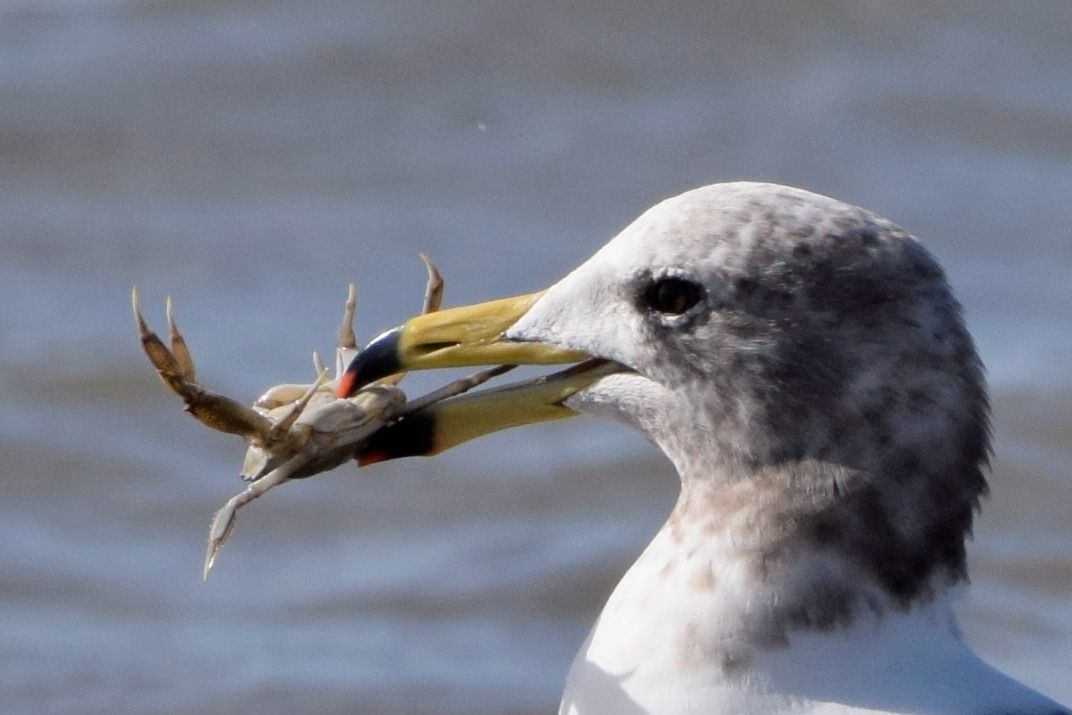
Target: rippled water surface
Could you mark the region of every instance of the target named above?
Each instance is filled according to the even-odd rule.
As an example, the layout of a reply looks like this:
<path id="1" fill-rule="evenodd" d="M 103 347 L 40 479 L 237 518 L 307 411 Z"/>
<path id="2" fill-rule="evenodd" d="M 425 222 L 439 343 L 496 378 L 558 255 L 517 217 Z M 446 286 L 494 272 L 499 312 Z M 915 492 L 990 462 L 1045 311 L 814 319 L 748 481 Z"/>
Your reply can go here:
<path id="1" fill-rule="evenodd" d="M 946 265 L 991 373 L 997 440 L 991 492 L 971 546 L 974 587 L 960 608 L 967 636 L 993 661 L 1047 693 L 1072 702 L 1072 370 L 1072 11 L 1068 4 L 842 3 L 276 3 L 145 0 L 0 4 L 0 709 L 6 712 L 107 713 L 321 712 L 508 713 L 553 711 L 567 666 L 606 594 L 664 517 L 674 498 L 675 476 L 651 447 L 615 426 L 580 420 L 498 435 L 438 457 L 333 473 L 271 494 L 245 512 L 209 583 L 198 578 L 210 513 L 235 490 L 241 445 L 189 421 L 151 373 L 134 340 L 126 294 L 136 281 L 158 326 L 164 294 L 172 294 L 206 383 L 248 400 L 269 384 L 310 377 L 309 349 L 330 350 L 346 281 L 357 280 L 364 338 L 417 308 L 423 279 L 415 251 L 433 254 L 446 275 L 449 303 L 542 288 L 584 258 L 648 205 L 686 188 L 718 180 L 753 178 L 800 185 L 869 207 L 921 236 Z"/>

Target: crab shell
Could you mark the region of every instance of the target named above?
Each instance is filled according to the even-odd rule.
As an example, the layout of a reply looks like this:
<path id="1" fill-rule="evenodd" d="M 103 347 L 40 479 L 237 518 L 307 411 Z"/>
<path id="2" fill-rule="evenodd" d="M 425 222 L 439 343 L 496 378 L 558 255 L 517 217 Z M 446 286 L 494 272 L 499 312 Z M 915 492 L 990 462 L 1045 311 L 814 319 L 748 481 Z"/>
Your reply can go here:
<path id="1" fill-rule="evenodd" d="M 295 477 L 305 476 L 339 465 L 359 452 L 362 441 L 376 432 L 394 418 L 406 401 L 405 393 L 398 388 L 382 385 L 374 385 L 347 399 L 336 398 L 330 385 L 318 391 L 288 431 L 283 449 L 278 444 L 267 447 L 256 439 L 249 440 L 240 474 L 246 481 L 253 481 L 266 474 L 306 447 L 311 447 L 309 464 Z M 253 408 L 276 423 L 290 412 L 290 404 L 279 404 L 278 399 L 268 400 L 269 396 L 277 398 L 276 390 L 308 387 L 287 385 L 273 388 L 256 402 Z M 268 409 L 262 405 L 273 403 L 279 405 Z"/>

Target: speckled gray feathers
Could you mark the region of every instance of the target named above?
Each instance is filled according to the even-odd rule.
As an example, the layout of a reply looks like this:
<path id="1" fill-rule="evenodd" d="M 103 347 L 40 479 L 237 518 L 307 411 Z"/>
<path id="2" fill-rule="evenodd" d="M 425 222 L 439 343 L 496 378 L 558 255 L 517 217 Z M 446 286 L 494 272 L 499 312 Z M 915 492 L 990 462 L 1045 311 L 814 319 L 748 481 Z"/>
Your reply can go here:
<path id="1" fill-rule="evenodd" d="M 715 395 L 704 404 L 728 465 L 721 471 L 737 471 L 759 487 L 777 488 L 782 495 L 780 522 L 792 519 L 794 527 L 764 557 L 765 563 L 791 557 L 799 548 L 840 549 L 900 603 L 925 594 L 936 571 L 952 582 L 966 577 L 964 545 L 978 501 L 987 488 L 982 474 L 989 452 L 988 410 L 981 365 L 942 271 L 930 254 L 906 232 L 862 209 L 784 187 L 765 187 L 754 196 L 737 201 L 719 224 L 718 242 L 731 247 L 718 268 L 701 276 L 711 301 L 684 330 L 667 330 L 653 323 L 651 339 L 673 348 L 661 353 L 678 361 L 709 387 L 694 394 Z"/>
<path id="2" fill-rule="evenodd" d="M 983 474 L 989 451 L 988 407 L 981 364 L 941 268 L 927 250 L 905 231 L 868 211 L 802 190 L 765 184 L 717 184 L 680 195 L 652 208 L 553 290 L 572 297 L 570 305 L 536 306 L 514 332 L 575 347 L 623 362 L 664 391 L 638 405 L 617 394 L 619 416 L 650 435 L 675 463 L 683 480 L 682 496 L 669 524 L 680 532 L 700 532 L 734 512 L 747 515 L 750 532 L 739 536 L 760 580 L 779 584 L 778 604 L 757 627 L 777 642 L 791 628 L 828 628 L 848 620 L 860 609 L 904 608 L 966 578 L 964 543 L 986 484 Z M 669 275 L 703 285 L 704 298 L 684 315 L 660 315 L 644 303 L 646 286 Z M 843 567 L 825 577 L 805 566 L 813 555 L 836 555 Z M 601 411 L 600 396 L 582 395 L 573 402 L 582 410 Z"/>

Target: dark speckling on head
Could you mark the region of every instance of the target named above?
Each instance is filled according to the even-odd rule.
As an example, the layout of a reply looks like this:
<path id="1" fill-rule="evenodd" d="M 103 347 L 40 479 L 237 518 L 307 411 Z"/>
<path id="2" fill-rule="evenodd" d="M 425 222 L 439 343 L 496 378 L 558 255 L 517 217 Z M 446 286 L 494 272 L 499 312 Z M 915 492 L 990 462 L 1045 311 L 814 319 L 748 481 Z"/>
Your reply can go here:
<path id="1" fill-rule="evenodd" d="M 966 577 L 964 542 L 986 483 L 982 473 L 989 451 L 988 409 L 981 364 L 941 268 L 923 246 L 898 227 L 861 209 L 782 187 L 775 194 L 748 201 L 728 219 L 738 230 L 722 231 L 731 258 L 705 282 L 725 286 L 712 309 L 690 331 L 661 336 L 689 358 L 697 380 L 717 381 L 710 411 L 718 415 L 717 433 L 735 464 L 732 470 L 798 499 L 781 501 L 780 523 L 792 515 L 792 530 L 771 544 L 763 563 L 794 557 L 800 549 L 840 549 L 901 605 L 926 594 L 935 575 L 953 583 Z"/>
<path id="2" fill-rule="evenodd" d="M 731 511 L 748 512 L 755 572 L 761 577 L 801 586 L 781 593 L 779 607 L 768 612 L 760 629 L 777 634 L 796 627 L 826 628 L 846 621 L 857 608 L 902 608 L 966 578 L 964 542 L 986 483 L 983 474 L 989 451 L 988 407 L 981 364 L 941 268 L 927 250 L 903 229 L 862 209 L 791 187 L 742 183 L 717 185 L 691 191 L 652 209 L 558 286 L 574 292 L 575 305 L 628 305 L 613 316 L 614 341 L 579 330 L 601 316 L 541 314 L 539 303 L 514 332 L 524 338 L 525 332 L 620 361 L 673 392 L 668 398 L 612 407 L 616 417 L 637 425 L 670 455 L 683 479 L 682 496 L 671 518 L 674 533 L 687 532 L 686 525 L 723 518 Z M 683 315 L 656 315 L 646 301 L 652 284 L 669 276 L 702 286 L 703 298 Z M 794 572 L 809 554 L 836 553 L 847 567 L 822 580 Z M 589 393 L 572 401 L 583 411 L 609 410 Z"/>

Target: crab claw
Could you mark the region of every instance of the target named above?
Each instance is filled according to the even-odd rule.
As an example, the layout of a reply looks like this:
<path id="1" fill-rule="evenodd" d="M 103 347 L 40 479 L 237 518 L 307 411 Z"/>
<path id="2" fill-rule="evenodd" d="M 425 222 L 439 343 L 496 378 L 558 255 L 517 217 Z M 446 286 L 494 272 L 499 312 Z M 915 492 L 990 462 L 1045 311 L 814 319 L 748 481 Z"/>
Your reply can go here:
<path id="1" fill-rule="evenodd" d="M 272 424 L 266 417 L 235 401 L 206 389 L 196 382 L 193 361 L 185 341 L 175 325 L 170 298 L 167 303 L 170 350 L 148 326 L 140 310 L 137 288 L 133 287 L 131 295 L 134 318 L 143 349 L 163 382 L 185 402 L 187 411 L 196 419 L 209 427 L 222 432 L 268 441 L 272 433 Z"/>
<path id="2" fill-rule="evenodd" d="M 193 360 L 184 338 L 178 330 L 174 321 L 172 298 L 168 296 L 165 303 L 171 351 L 184 379 L 189 382 L 196 382 L 196 375 Z"/>
<path id="3" fill-rule="evenodd" d="M 167 348 L 155 333 L 148 326 L 140 310 L 140 304 L 136 285 L 131 290 L 132 307 L 135 322 L 144 351 L 155 368 L 164 384 L 178 394 L 183 395 L 185 378 L 182 373 L 183 369 L 175 355 Z"/>

